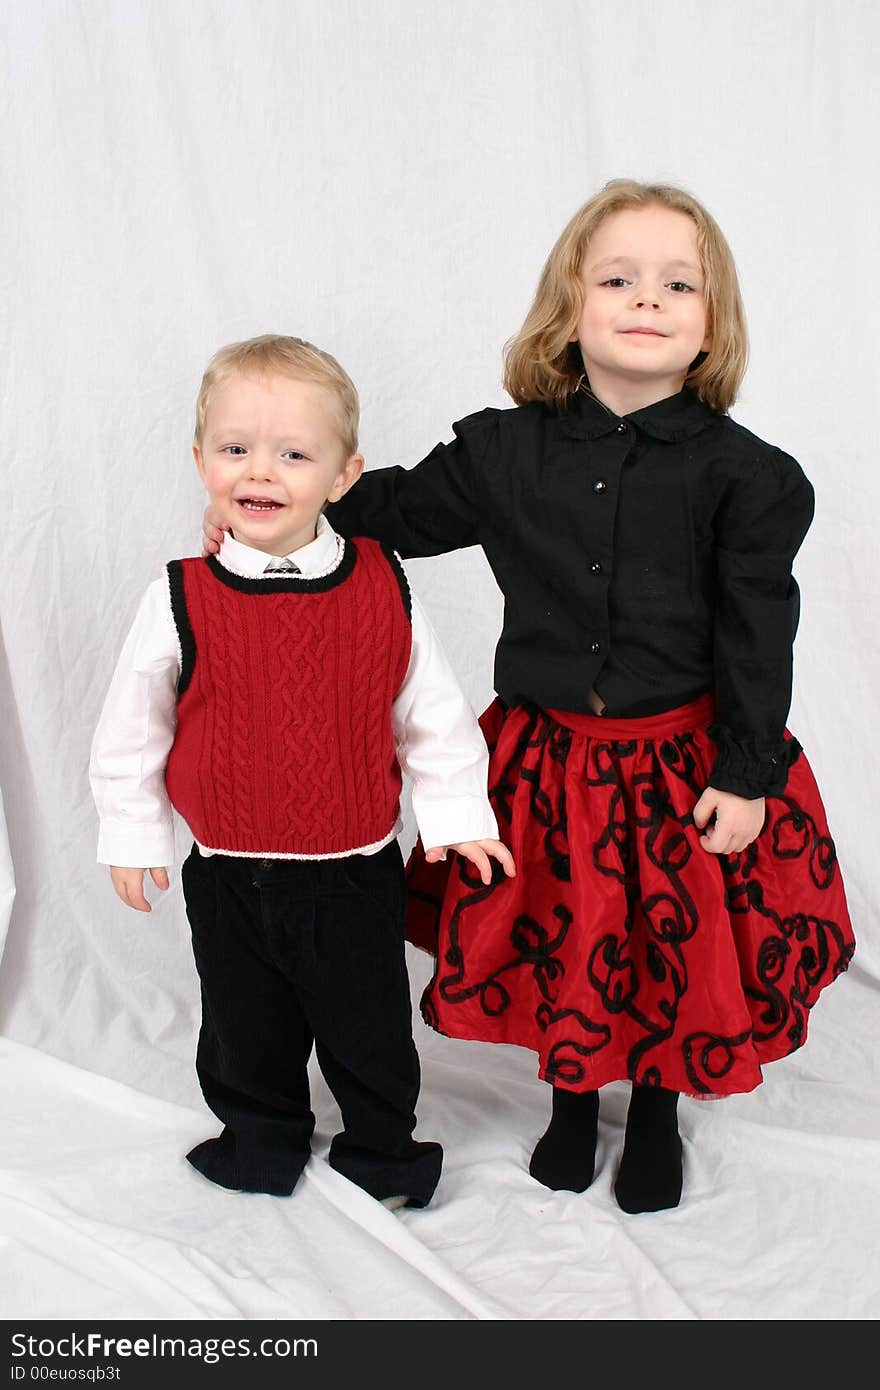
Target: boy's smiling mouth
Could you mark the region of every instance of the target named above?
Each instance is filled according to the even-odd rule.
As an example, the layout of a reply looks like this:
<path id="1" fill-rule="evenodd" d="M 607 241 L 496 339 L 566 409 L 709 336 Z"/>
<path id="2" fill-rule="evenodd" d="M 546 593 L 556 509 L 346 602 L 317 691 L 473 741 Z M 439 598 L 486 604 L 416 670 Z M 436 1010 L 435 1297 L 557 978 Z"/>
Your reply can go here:
<path id="1" fill-rule="evenodd" d="M 236 499 L 239 506 L 248 511 L 261 511 L 266 512 L 281 509 L 282 504 L 271 499 L 245 497 Z"/>

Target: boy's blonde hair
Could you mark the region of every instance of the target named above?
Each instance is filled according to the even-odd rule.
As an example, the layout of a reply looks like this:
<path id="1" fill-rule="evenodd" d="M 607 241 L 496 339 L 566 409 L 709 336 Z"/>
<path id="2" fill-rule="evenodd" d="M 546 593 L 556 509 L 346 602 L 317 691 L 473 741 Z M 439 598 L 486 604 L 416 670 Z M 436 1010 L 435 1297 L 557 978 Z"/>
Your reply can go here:
<path id="1" fill-rule="evenodd" d="M 504 387 L 518 405 L 538 399 L 560 410 L 584 381 L 584 369 L 578 341 L 569 341 L 576 330 L 583 304 L 584 290 L 581 274 L 589 242 L 602 221 L 616 211 L 659 204 L 687 214 L 696 223 L 699 254 L 705 278 L 705 296 L 711 347 L 699 355 L 684 382 L 714 409 L 725 413 L 734 402 L 745 371 L 748 352 L 745 318 L 733 255 L 717 223 L 696 199 L 676 186 L 613 180 L 576 212 L 553 247 L 542 271 L 534 301 L 519 333 L 506 345 Z"/>
<path id="2" fill-rule="evenodd" d="M 333 356 L 301 338 L 271 334 L 266 334 L 221 347 L 211 358 L 203 376 L 196 405 L 195 442 L 201 445 L 212 392 L 223 381 L 234 375 L 280 375 L 296 380 L 314 382 L 326 387 L 333 395 L 337 410 L 340 438 L 348 457 L 358 452 L 359 402 L 357 391 L 349 376 Z"/>

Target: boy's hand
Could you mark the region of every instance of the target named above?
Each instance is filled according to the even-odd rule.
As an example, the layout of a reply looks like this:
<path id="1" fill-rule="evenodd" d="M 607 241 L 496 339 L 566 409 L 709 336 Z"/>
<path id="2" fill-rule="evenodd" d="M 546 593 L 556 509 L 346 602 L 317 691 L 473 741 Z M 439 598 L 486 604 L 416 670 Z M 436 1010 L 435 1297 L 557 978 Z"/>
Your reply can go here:
<path id="1" fill-rule="evenodd" d="M 727 854 L 738 853 L 755 840 L 763 828 L 765 816 L 765 798 L 749 799 L 727 792 L 720 791 L 708 786 L 695 805 L 693 816 L 698 829 L 703 830 L 715 813 L 715 822 L 700 838 L 700 845 L 708 852 L 716 854 Z"/>
<path id="2" fill-rule="evenodd" d="M 144 868 L 129 868 L 113 866 L 110 869 L 111 879 L 116 893 L 127 906 L 139 911 L 150 912 L 152 909 L 143 892 Z M 167 871 L 164 867 L 149 868 L 149 872 L 157 887 L 164 892 L 169 888 L 169 880 Z"/>
<path id="3" fill-rule="evenodd" d="M 447 850 L 452 849 L 465 857 L 478 868 L 483 882 L 488 885 L 492 878 L 492 867 L 490 863 L 490 856 L 502 864 L 508 877 L 514 877 L 516 872 L 513 858 L 510 852 L 500 841 L 492 839 L 483 839 L 478 841 L 462 842 L 446 846 L 433 847 L 426 852 L 425 858 L 428 863 L 437 862 Z"/>
<path id="4" fill-rule="evenodd" d="M 213 506 L 209 505 L 205 511 L 203 519 L 203 555 L 215 554 L 219 551 L 224 533 L 231 529 L 227 526 L 219 525 L 220 518 Z"/>

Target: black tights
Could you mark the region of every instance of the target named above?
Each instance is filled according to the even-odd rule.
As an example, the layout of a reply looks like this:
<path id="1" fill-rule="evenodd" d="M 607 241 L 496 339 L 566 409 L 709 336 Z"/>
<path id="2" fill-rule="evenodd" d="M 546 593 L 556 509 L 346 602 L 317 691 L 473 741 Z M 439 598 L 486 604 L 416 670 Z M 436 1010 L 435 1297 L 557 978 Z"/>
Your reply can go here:
<path id="1" fill-rule="evenodd" d="M 624 1150 L 613 1191 L 620 1207 L 629 1213 L 663 1210 L 678 1206 L 682 1185 L 682 1147 L 677 1125 L 678 1093 L 652 1086 L 633 1086 L 626 1124 Z M 554 1190 L 585 1191 L 594 1176 L 599 1104 L 598 1091 L 574 1092 L 554 1087 L 552 1117 L 547 1130 L 536 1146 L 530 1162 L 530 1173 L 543 1185 Z"/>

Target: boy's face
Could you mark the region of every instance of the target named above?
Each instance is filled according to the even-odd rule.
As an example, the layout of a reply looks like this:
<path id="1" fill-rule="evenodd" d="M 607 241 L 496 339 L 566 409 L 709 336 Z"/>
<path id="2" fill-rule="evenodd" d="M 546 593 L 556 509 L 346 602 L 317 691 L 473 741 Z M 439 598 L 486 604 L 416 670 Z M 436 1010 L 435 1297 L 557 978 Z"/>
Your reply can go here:
<path id="1" fill-rule="evenodd" d="M 217 386 L 210 398 L 202 441 L 192 446 L 196 464 L 215 508 L 236 539 L 268 554 L 283 556 L 315 539 L 317 521 L 326 502 L 338 500 L 358 479 L 365 463 L 360 455 L 348 456 L 341 441 L 333 396 L 325 385 L 270 374 L 231 376 Z"/>
<path id="2" fill-rule="evenodd" d="M 696 224 L 688 214 L 658 204 L 643 208 L 624 209 L 610 215 L 599 225 L 587 248 L 582 276 L 585 291 L 583 306 L 576 333 L 591 386 L 601 397 L 601 384 L 641 383 L 651 390 L 668 387 L 669 395 L 679 391 L 692 361 L 710 344 Z"/>

